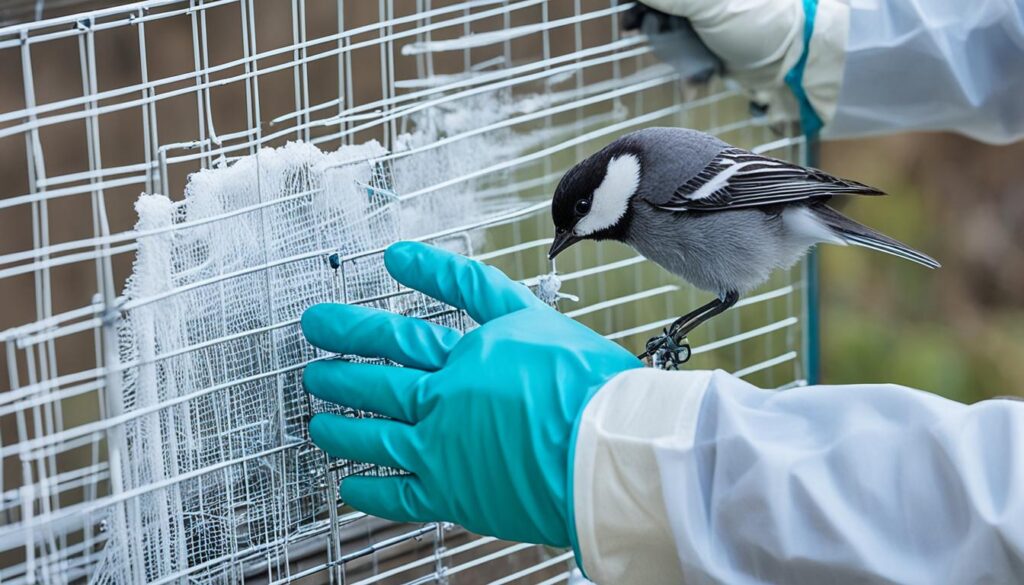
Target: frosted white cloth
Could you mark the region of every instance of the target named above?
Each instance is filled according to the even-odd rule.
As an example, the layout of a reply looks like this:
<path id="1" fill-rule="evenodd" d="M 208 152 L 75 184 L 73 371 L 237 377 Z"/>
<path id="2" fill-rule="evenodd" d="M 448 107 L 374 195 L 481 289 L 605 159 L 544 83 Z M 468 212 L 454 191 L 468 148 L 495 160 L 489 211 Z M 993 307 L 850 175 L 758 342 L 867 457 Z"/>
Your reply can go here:
<path id="1" fill-rule="evenodd" d="M 1024 0 L 851 0 L 849 33 L 845 53 L 845 70 L 835 114 L 822 133 L 829 137 L 848 137 L 906 130 L 953 130 L 986 142 L 1005 143 L 1024 137 Z"/>
<path id="2" fill-rule="evenodd" d="M 904 387 L 888 385 L 821 386 L 766 392 L 724 372 L 665 372 L 647 369 L 624 372 L 606 384 L 584 410 L 575 450 L 573 495 L 582 566 L 596 583 L 908 583 L 1014 583 L 1024 581 L 1024 402 L 993 400 L 968 406 Z"/>

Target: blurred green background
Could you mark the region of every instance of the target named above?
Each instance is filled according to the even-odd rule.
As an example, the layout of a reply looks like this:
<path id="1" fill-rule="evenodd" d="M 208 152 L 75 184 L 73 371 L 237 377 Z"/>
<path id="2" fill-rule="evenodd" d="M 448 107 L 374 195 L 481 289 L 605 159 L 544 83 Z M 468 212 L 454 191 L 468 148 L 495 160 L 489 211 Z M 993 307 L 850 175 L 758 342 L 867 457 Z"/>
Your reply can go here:
<path id="1" fill-rule="evenodd" d="M 822 378 L 825 383 L 877 382 L 909 385 L 968 403 L 1000 395 L 1024 395 L 1024 164 L 1024 144 L 994 147 L 949 134 L 909 134 L 877 138 L 827 142 L 822 145 L 820 165 L 824 170 L 884 189 L 891 195 L 885 199 L 855 198 L 842 208 L 847 214 L 937 258 L 944 266 L 935 272 L 888 256 L 857 249 L 827 246 L 821 251 L 822 299 Z"/>

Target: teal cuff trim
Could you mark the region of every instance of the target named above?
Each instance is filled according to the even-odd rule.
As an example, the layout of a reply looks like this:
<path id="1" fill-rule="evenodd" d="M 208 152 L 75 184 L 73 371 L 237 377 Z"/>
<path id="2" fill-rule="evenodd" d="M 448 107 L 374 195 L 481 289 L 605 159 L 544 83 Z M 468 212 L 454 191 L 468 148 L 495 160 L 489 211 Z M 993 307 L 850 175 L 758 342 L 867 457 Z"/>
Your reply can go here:
<path id="1" fill-rule="evenodd" d="M 785 77 L 785 82 L 796 98 L 799 106 L 802 130 L 807 138 L 814 138 L 821 130 L 823 123 L 811 104 L 804 89 L 803 84 L 804 73 L 808 57 L 811 39 L 813 35 L 817 6 L 817 0 L 803 0 L 805 19 L 803 35 L 803 50 L 798 61 Z"/>

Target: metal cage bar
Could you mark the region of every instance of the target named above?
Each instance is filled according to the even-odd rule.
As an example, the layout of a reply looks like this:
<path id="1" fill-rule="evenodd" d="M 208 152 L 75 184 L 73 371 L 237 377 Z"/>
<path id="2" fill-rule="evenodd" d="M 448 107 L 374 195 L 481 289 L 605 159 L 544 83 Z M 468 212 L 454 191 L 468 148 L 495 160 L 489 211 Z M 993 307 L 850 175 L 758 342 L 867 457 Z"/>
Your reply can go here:
<path id="1" fill-rule="evenodd" d="M 631 349 L 701 300 L 701 294 L 620 246 L 575 247 L 552 265 L 544 256 L 551 239 L 549 196 L 563 171 L 575 161 L 626 131 L 649 125 L 682 125 L 713 132 L 738 145 L 792 160 L 809 160 L 803 138 L 750 119 L 745 98 L 719 83 L 693 88 L 653 57 L 642 36 L 621 33 L 616 20 L 630 3 L 528 0 L 277 0 L 149 0 L 0 27 L 0 70 L 10 82 L 0 94 L 0 160 L 12 161 L 0 185 L 0 330 L 6 376 L 0 390 L 0 583 L 296 582 L 308 579 L 338 583 L 565 582 L 573 576 L 571 553 L 477 536 L 451 524 L 397 525 L 353 511 L 338 499 L 337 482 L 351 473 L 393 473 L 327 457 L 312 447 L 304 431 L 309 415 L 326 409 L 366 417 L 322 402 L 301 391 L 301 370 L 309 361 L 330 358 L 303 343 L 297 320 L 303 307 L 322 301 L 357 303 L 429 319 L 463 330 L 475 326 L 465 314 L 396 285 L 383 270 L 382 250 L 398 238 L 426 240 L 489 262 L 529 285 L 562 293 L 556 308 Z M 727 369 L 768 388 L 798 385 L 817 378 L 816 270 L 813 259 L 774 279 L 695 335 L 692 367 Z"/>

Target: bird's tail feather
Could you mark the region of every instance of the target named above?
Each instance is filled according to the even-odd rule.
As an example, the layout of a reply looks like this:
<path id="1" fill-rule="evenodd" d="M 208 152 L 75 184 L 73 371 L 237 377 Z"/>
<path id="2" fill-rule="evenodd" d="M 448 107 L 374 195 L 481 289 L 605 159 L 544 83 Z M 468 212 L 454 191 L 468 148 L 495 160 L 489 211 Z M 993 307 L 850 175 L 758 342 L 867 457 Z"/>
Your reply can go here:
<path id="1" fill-rule="evenodd" d="M 851 219 L 826 205 L 819 205 L 812 208 L 816 215 L 837 235 L 849 244 L 875 250 L 909 260 L 930 268 L 938 268 L 942 266 L 939 262 L 927 255 L 917 251 L 896 240 L 878 232 Z"/>

